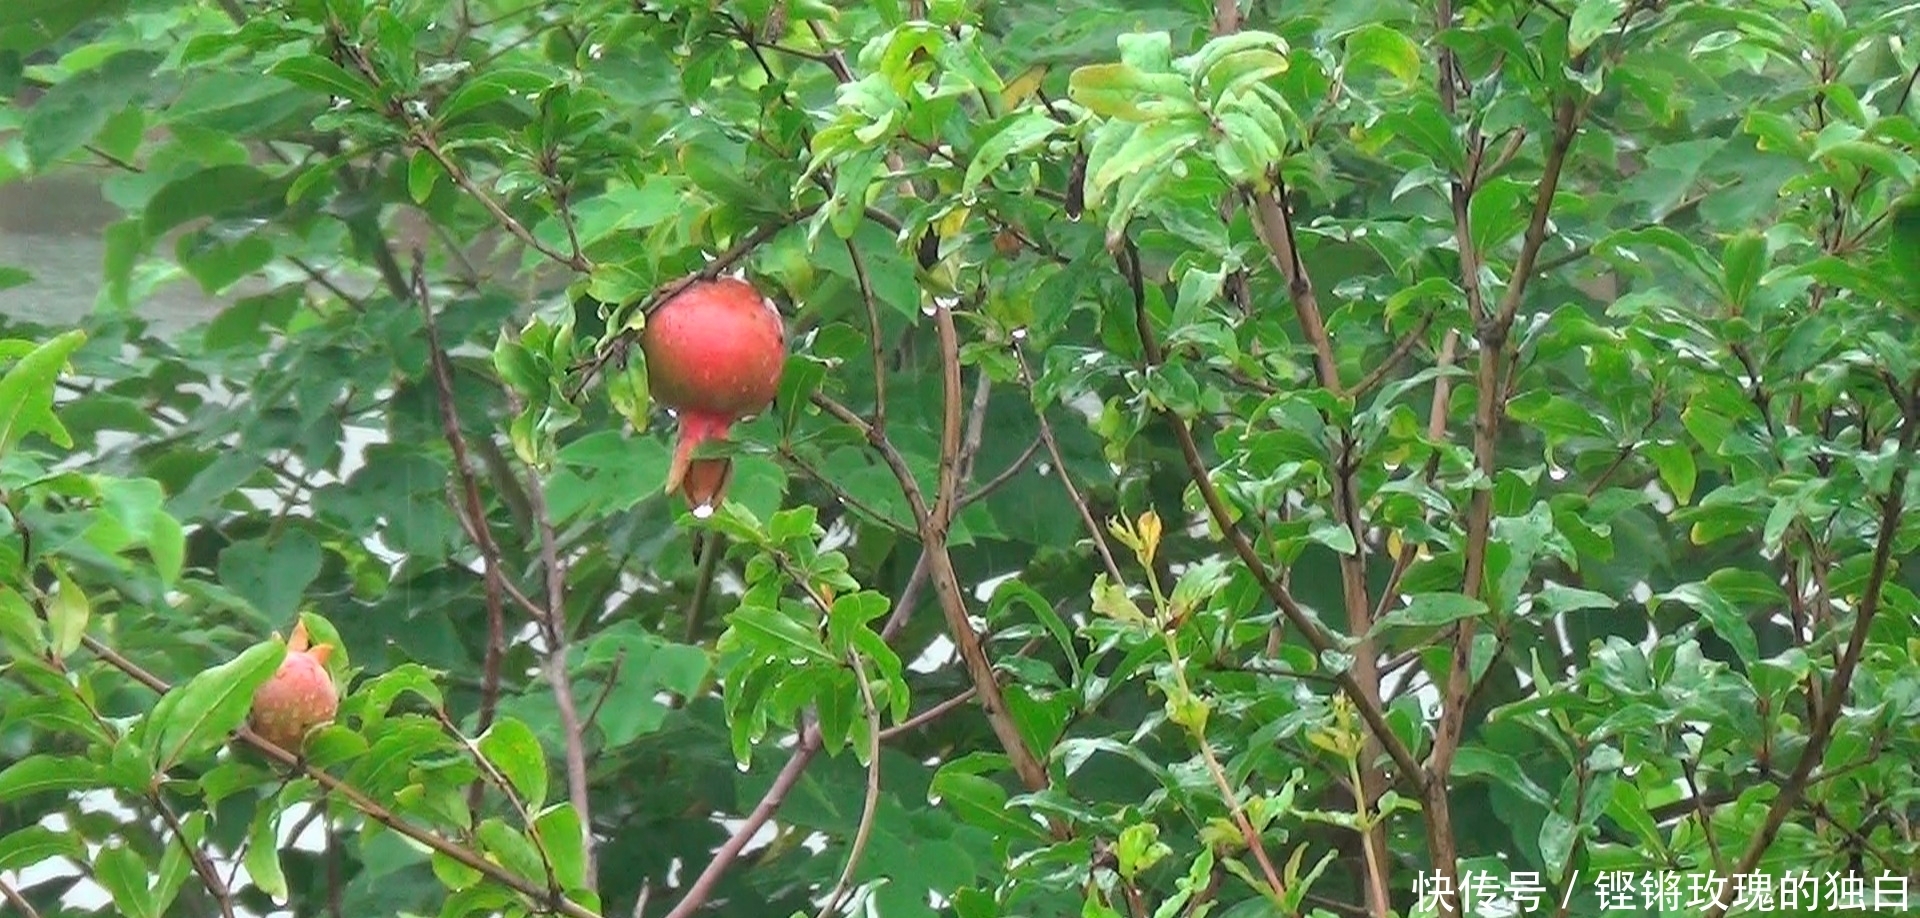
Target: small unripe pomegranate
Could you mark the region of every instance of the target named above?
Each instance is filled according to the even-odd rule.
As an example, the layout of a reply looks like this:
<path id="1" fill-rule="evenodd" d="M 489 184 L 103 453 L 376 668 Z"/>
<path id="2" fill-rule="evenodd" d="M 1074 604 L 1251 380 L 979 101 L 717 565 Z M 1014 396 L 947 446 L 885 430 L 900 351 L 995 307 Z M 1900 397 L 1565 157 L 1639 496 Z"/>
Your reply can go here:
<path id="1" fill-rule="evenodd" d="M 274 676 L 255 692 L 249 719 L 250 727 L 262 737 L 291 752 L 300 753 L 307 734 L 312 728 L 332 721 L 338 709 L 339 700 L 337 688 L 325 665 L 332 651 L 331 645 L 308 646 L 310 638 L 303 622 L 299 622 L 289 639 L 287 653 Z"/>
<path id="2" fill-rule="evenodd" d="M 704 515 L 720 504 L 731 477 L 731 459 L 693 457 L 696 448 L 709 440 L 724 439 L 736 421 L 764 410 L 777 394 L 786 356 L 785 327 L 773 304 L 748 282 L 734 278 L 695 281 L 664 302 L 648 317 L 639 342 L 646 357 L 650 390 L 677 417 L 679 433 L 665 488 L 667 492 L 681 491 L 696 514 Z"/>

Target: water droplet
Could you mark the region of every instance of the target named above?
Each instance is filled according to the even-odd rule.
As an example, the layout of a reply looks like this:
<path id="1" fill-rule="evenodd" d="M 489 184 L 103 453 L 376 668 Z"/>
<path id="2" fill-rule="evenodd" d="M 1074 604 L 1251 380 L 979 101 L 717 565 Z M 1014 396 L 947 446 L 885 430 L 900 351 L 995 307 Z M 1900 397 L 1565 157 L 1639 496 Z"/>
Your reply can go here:
<path id="1" fill-rule="evenodd" d="M 1024 341 L 1027 336 L 1027 329 L 1024 327 L 1017 327 L 1011 331 L 1011 337 L 1016 341 Z"/>
<path id="2" fill-rule="evenodd" d="M 712 505 L 704 503 L 693 507 L 691 511 L 693 516 L 698 519 L 708 519 L 713 515 L 714 509 Z"/>
<path id="3" fill-rule="evenodd" d="M 931 317 L 935 315 L 937 310 L 935 304 L 930 301 L 921 307 L 921 311 L 924 316 Z"/>

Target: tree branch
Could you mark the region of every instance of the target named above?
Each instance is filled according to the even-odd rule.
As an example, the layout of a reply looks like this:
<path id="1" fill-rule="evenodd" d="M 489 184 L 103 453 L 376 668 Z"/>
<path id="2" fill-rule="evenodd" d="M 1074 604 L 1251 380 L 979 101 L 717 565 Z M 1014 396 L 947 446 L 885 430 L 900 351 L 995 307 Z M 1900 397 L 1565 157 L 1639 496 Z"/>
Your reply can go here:
<path id="1" fill-rule="evenodd" d="M 1299 630 L 1316 653 L 1342 649 L 1333 636 L 1297 602 L 1288 589 L 1275 578 L 1244 533 L 1237 528 L 1230 511 L 1213 483 L 1190 424 L 1168 409 L 1160 409 L 1159 414 L 1168 423 L 1180 447 L 1187 469 L 1214 523 L 1255 580 L 1291 625 Z M 1372 700 L 1348 669 L 1337 676 L 1341 689 L 1354 699 L 1356 708 L 1384 750 L 1402 772 L 1402 778 L 1416 788 L 1423 786 L 1422 770 L 1410 750 L 1392 730 L 1380 705 Z M 1136 256 L 1130 243 L 1122 252 L 1123 266 L 1134 288 L 1136 323 L 1147 361 L 1152 367 L 1164 363 L 1165 355 L 1146 315 L 1144 289 Z"/>
<path id="2" fill-rule="evenodd" d="M 307 763 L 303 758 L 267 740 L 243 725 L 235 731 L 236 738 L 276 763 L 312 780 L 326 792 L 343 800 L 366 817 L 501 884 L 546 909 L 571 918 L 603 918 L 599 914 L 562 896 L 556 896 L 543 885 L 524 877 L 467 847 L 408 821 L 340 779 Z M 154 692 L 165 695 L 172 686 L 90 635 L 83 634 L 80 641 L 89 651 Z"/>
<path id="3" fill-rule="evenodd" d="M 477 720 L 478 730 L 484 732 L 493 721 L 499 697 L 506 638 L 502 595 L 507 592 L 499 548 L 491 535 L 484 504 L 469 458 L 466 439 L 460 427 L 448 354 L 439 339 L 422 257 L 416 250 L 411 291 L 421 311 L 444 440 L 451 450 L 453 471 L 462 493 L 463 515 L 482 559 L 488 632 L 483 664 L 482 690 Z"/>
<path id="4" fill-rule="evenodd" d="M 1843 715 L 1842 709 L 1892 569 L 1892 554 L 1904 510 L 1904 500 L 1920 422 L 1910 411 L 1903 421 L 1901 445 L 1879 521 L 1879 529 L 1865 590 L 1847 644 L 1836 666 L 1817 719 L 1793 771 L 1769 807 L 1765 817 L 1740 860 L 1735 873 L 1752 873 L 1776 837 L 1789 812 L 1798 804 Z M 1705 918 L 1721 918 L 1731 903 L 1724 895 L 1705 912 Z"/>
<path id="5" fill-rule="evenodd" d="M 567 566 L 558 549 L 558 541 L 539 471 L 530 465 L 526 471 L 527 495 L 539 534 L 541 563 L 545 573 L 547 615 L 543 622 L 548 647 L 542 670 L 554 695 L 562 729 L 569 798 L 582 825 L 586 881 L 589 888 L 597 888 L 597 863 L 583 725 L 576 704 L 568 662 L 570 641 L 566 612 Z M 519 398 L 508 389 L 508 397 L 517 414 Z"/>

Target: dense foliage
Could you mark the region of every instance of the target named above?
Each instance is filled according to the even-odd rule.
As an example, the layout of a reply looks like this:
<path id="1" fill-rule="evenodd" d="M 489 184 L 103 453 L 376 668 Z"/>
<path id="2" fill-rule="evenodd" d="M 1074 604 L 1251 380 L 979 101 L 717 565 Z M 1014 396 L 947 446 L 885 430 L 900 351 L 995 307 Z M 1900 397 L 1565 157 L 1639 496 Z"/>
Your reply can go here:
<path id="1" fill-rule="evenodd" d="M 1920 207 L 1908 202 L 1920 172 L 1920 10 L 1890 2 L 1654 0 L 1124 0 L 726 0 L 8 0 L 0 13 L 1 182 L 81 167 L 110 170 L 105 288 L 72 328 L 9 327 L 0 349 L 0 888 L 15 915 L 686 915 L 1223 916 L 1453 913 L 1465 889 L 1471 913 L 1599 914 L 1623 875 L 1677 877 L 1669 913 L 1771 912 L 1755 881 L 1856 876 L 1868 894 L 1920 878 L 1920 573 L 1913 459 L 1920 413 Z M 704 519 L 661 491 L 674 419 L 652 405 L 635 331 L 688 276 L 749 275 L 785 312 L 793 349 L 774 408 L 733 431 L 730 500 Z M 344 689 L 337 721 L 286 751 L 243 726 L 301 620 Z M 137 316 L 161 284 L 196 284 L 228 305 L 188 335 L 157 335 Z"/>

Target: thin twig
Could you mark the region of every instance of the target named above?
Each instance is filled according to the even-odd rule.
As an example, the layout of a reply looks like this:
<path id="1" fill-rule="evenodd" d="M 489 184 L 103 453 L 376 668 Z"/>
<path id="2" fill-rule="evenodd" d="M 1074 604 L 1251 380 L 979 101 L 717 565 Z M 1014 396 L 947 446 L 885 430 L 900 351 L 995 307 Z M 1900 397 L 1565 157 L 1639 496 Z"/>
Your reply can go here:
<path id="1" fill-rule="evenodd" d="M 934 321 L 940 348 L 944 404 L 937 494 L 930 510 L 916 520 L 930 563 L 930 574 L 953 640 L 966 666 L 990 725 L 1023 784 L 1031 791 L 1044 790 L 1049 784 L 1047 773 L 1032 751 L 1008 711 L 990 661 L 970 621 L 962 588 L 947 547 L 948 531 L 959 493 L 962 444 L 962 401 L 958 336 L 950 306 L 935 298 Z M 901 477 L 901 487 L 919 489 L 910 473 Z"/>
<path id="2" fill-rule="evenodd" d="M 754 808 L 716 852 L 666 918 L 686 918 L 702 909 L 724 875 L 738 859 L 750 839 L 772 818 L 823 746 L 823 738 L 816 724 L 808 724 L 801 731 L 800 740 L 772 784 Z M 882 639 L 890 642 L 898 630 L 894 622 L 905 622 L 900 610 L 909 610 L 919 603 L 919 595 L 928 581 L 922 573 L 927 558 L 923 549 L 920 561 L 896 602 L 895 616 L 882 631 Z"/>
<path id="3" fill-rule="evenodd" d="M 703 908 L 724 874 L 738 858 L 748 842 L 773 816 L 799 781 L 807 767 L 822 749 L 823 738 L 816 724 L 809 724 L 803 729 L 800 740 L 787 762 L 763 796 L 726 842 L 722 844 L 679 902 L 665 918 L 687 918 Z"/>
<path id="4" fill-rule="evenodd" d="M 887 418 L 887 370 L 885 348 L 877 302 L 863 258 L 850 238 L 844 241 L 847 250 L 864 306 L 868 324 L 870 353 L 874 383 L 874 410 L 872 418 L 873 426 L 884 434 Z"/>
<path id="5" fill-rule="evenodd" d="M 525 226 L 473 180 L 466 172 L 440 145 L 437 139 L 426 126 L 414 123 L 408 123 L 413 144 L 426 152 L 446 171 L 453 182 L 484 208 L 504 230 L 530 248 L 579 274 L 591 274 L 594 263 L 582 253 L 566 254 L 541 242 Z"/>
<path id="6" fill-rule="evenodd" d="M 453 470 L 463 496 L 463 515 L 482 558 L 488 628 L 477 729 L 483 733 L 493 722 L 501 688 L 505 638 L 504 603 L 505 577 L 501 567 L 501 555 L 488 526 L 484 502 L 468 459 L 467 441 L 459 423 L 449 358 L 439 339 L 424 264 L 424 257 L 416 250 L 412 280 L 414 297 L 422 312 L 424 333 L 427 341 L 431 374 L 434 382 L 443 435 L 451 450 Z"/>
<path id="7" fill-rule="evenodd" d="M 1034 455 L 1041 447 L 1043 442 L 1041 438 L 1036 437 L 1017 458 L 998 474 L 961 497 L 957 504 L 957 510 L 962 509 L 990 495 L 1028 469 Z"/>
<path id="8" fill-rule="evenodd" d="M 880 712 L 874 698 L 865 667 L 858 653 L 849 653 L 849 660 L 854 669 L 869 729 L 867 775 L 862 810 L 843 870 L 834 886 L 828 893 L 816 918 L 826 918 L 840 909 L 869 842 L 876 819 L 881 790 L 881 748 L 882 736 Z M 823 612 L 830 607 L 816 598 L 816 602 L 822 606 Z"/>
<path id="9" fill-rule="evenodd" d="M 891 727 L 885 728 L 881 733 L 881 740 L 885 742 L 919 729 L 964 706 L 976 697 L 977 690 L 971 687 Z"/>
<path id="10" fill-rule="evenodd" d="M 558 541 L 539 470 L 529 465 L 526 471 L 526 492 L 539 534 L 539 552 L 546 588 L 546 616 L 543 622 L 548 647 L 542 670 L 554 695 L 563 735 L 564 753 L 570 800 L 582 828 L 586 887 L 597 888 L 597 865 L 583 725 L 576 704 L 568 662 L 570 642 L 566 618 L 567 565 L 558 548 Z M 508 388 L 507 396 L 516 413 L 520 412 L 519 397 Z"/>
<path id="11" fill-rule="evenodd" d="M 365 816 L 401 835 L 446 856 L 546 908 L 572 918 L 602 918 L 599 914 L 564 897 L 555 897 L 551 891 L 459 843 L 445 838 L 400 816 L 340 779 L 307 763 L 304 759 L 268 740 L 243 725 L 235 731 L 236 738 L 276 763 L 312 780 L 324 791 L 344 801 Z M 80 641 L 89 651 L 150 690 L 163 695 L 172 689 L 171 685 L 90 635 L 83 634 Z"/>
<path id="12" fill-rule="evenodd" d="M 185 853 L 209 894 L 214 898 L 224 918 L 236 918 L 232 892 L 219 876 L 218 871 L 202 849 L 188 838 L 182 821 L 156 790 L 148 796 L 162 819 Z"/>
<path id="13" fill-rule="evenodd" d="M 1275 578 L 1244 533 L 1234 523 L 1233 516 L 1213 482 L 1190 425 L 1169 409 L 1160 413 L 1173 432 L 1191 477 L 1214 523 L 1255 580 L 1292 626 L 1301 632 L 1316 654 L 1340 647 L 1329 632 L 1301 606 L 1286 587 Z M 1356 708 L 1401 772 L 1402 779 L 1414 787 L 1425 787 L 1424 774 L 1412 752 L 1387 723 L 1383 709 L 1356 683 L 1351 669 L 1338 673 L 1341 689 L 1354 699 Z M 1143 309 L 1145 300 L 1135 255 L 1130 247 L 1124 254 L 1130 257 L 1127 272 L 1135 288 L 1136 321 L 1148 363 L 1157 366 L 1166 358 Z"/>
<path id="14" fill-rule="evenodd" d="M 1041 441 L 1045 444 L 1057 474 L 1071 502 L 1074 506 L 1111 581 L 1116 584 L 1123 583 L 1125 579 L 1100 526 L 1093 516 L 1088 504 L 1072 480 L 1046 414 L 1045 406 L 1035 403 L 1034 409 L 1040 432 Z M 1030 401 L 1034 400 L 1034 383 L 1032 371 L 1020 342 L 1015 340 L 1012 350 L 1019 367 L 1023 386 L 1027 389 Z"/>
<path id="15" fill-rule="evenodd" d="M 1794 769 L 1772 802 L 1765 817 L 1740 860 L 1735 873 L 1751 874 L 1775 839 L 1790 810 L 1798 804 L 1842 716 L 1842 710 L 1875 617 L 1883 601 L 1885 587 L 1892 570 L 1892 554 L 1904 510 L 1905 494 L 1920 424 L 1920 418 L 1910 414 L 1903 421 L 1900 448 L 1879 521 L 1879 527 L 1867 583 L 1847 643 L 1838 662 L 1821 707 L 1822 712 L 1807 739 Z M 1721 918 L 1729 904 L 1724 895 L 1705 912 L 1705 918 Z"/>
<path id="16" fill-rule="evenodd" d="M 0 879 L 0 896 L 20 911 L 22 918 L 41 918 L 40 914 L 25 897 L 11 885 Z"/>

